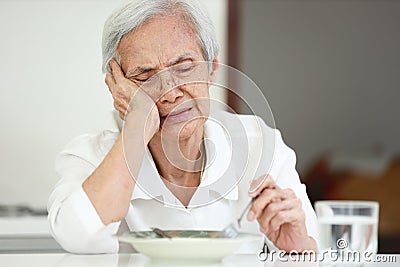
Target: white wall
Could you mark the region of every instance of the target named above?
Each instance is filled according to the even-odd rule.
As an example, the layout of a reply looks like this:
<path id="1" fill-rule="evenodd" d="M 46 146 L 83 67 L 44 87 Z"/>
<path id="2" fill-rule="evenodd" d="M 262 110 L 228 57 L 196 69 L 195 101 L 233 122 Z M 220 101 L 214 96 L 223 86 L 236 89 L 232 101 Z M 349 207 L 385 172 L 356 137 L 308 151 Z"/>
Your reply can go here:
<path id="1" fill-rule="evenodd" d="M 0 88 L 1 92 L 0 105 L 0 119 L 1 123 L 0 142 L 0 205 L 9 204 L 29 204 L 36 207 L 45 207 L 50 192 L 57 181 L 53 168 L 55 156 L 67 142 L 76 136 L 88 132 L 96 131 L 111 126 L 112 100 L 104 83 L 104 78 L 101 72 L 101 34 L 104 21 L 114 8 L 125 1 L 90 0 L 82 1 L 52 0 L 43 1 L 0 1 L 0 32 L 1 36 L 0 49 Z M 226 51 L 225 45 L 226 19 L 226 0 L 203 0 L 216 24 L 217 34 L 222 46 L 222 50 Z M 225 53 L 220 56 L 225 63 Z"/>
<path id="2" fill-rule="evenodd" d="M 343 153 L 363 153 L 370 150 L 378 143 L 387 151 L 393 153 L 400 151 L 400 127 L 399 123 L 400 105 L 400 1 L 367 1 L 355 0 L 309 1 L 303 0 L 289 1 L 243 0 L 243 26 L 242 55 L 243 69 L 260 87 L 269 101 L 275 116 L 276 126 L 282 130 L 285 141 L 296 150 L 298 157 L 298 168 L 304 171 L 315 158 L 325 151 L 339 151 Z"/>

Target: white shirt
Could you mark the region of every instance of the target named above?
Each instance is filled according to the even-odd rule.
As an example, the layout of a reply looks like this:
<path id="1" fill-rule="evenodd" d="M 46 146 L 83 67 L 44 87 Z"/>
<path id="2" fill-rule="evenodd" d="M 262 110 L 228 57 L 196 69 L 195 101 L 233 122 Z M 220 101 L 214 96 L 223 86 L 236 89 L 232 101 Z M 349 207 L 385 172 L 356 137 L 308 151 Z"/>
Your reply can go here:
<path id="1" fill-rule="evenodd" d="M 249 201 L 248 191 L 251 180 L 267 173 L 271 175 L 279 187 L 293 189 L 297 197 L 301 199 L 306 216 L 307 233 L 316 240 L 316 217 L 307 195 L 305 187 L 301 182 L 295 169 L 296 157 L 294 151 L 284 144 L 280 132 L 267 126 L 261 119 L 250 115 L 236 115 L 225 112 L 217 112 L 205 122 L 205 144 L 207 163 L 199 186 L 186 209 L 170 191 L 169 191 L 161 180 L 149 151 L 145 155 L 132 196 L 129 210 L 125 219 L 130 231 L 149 230 L 150 226 L 165 229 L 177 229 L 220 230 L 237 218 Z M 100 164 L 118 138 L 120 131 L 105 130 L 100 133 L 83 135 L 71 141 L 57 157 L 55 165 L 56 173 L 60 179 L 49 199 L 48 206 L 50 228 L 53 236 L 65 250 L 75 253 L 117 253 L 119 248 L 116 234 L 121 222 L 111 223 L 105 227 L 88 197 L 82 188 L 82 183 Z M 258 223 L 243 219 L 242 231 L 260 234 Z M 260 242 L 244 245 L 239 252 L 257 253 L 261 247 Z M 275 247 L 269 241 L 268 246 Z"/>

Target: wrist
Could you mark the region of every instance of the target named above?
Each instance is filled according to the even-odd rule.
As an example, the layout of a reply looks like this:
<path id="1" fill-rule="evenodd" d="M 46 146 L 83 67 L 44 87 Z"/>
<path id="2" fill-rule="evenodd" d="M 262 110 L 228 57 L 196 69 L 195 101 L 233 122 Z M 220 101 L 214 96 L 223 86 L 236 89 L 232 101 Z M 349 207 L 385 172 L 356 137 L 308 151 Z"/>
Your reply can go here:
<path id="1" fill-rule="evenodd" d="M 310 251 L 314 251 L 312 252 L 318 253 L 318 248 L 317 243 L 314 238 L 313 238 L 310 236 L 308 236 L 303 245 L 303 249 L 300 251 L 298 252 Z"/>
<path id="2" fill-rule="evenodd" d="M 125 120 L 124 131 L 125 131 L 124 138 L 129 135 L 129 136 L 138 140 L 143 140 L 144 146 L 148 146 L 147 145 L 159 128 L 160 120 L 157 108 L 154 108 L 148 112 L 144 112 L 143 110 L 139 110 L 128 113 Z"/>

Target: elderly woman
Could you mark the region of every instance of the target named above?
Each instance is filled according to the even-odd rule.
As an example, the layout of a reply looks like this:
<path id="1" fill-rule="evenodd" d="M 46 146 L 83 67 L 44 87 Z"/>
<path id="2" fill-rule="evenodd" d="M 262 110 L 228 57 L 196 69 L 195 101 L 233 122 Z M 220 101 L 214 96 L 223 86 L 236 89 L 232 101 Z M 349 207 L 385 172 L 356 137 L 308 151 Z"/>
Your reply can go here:
<path id="1" fill-rule="evenodd" d="M 151 226 L 163 229 L 198 229 L 221 230 L 235 219 L 252 197 L 258 197 L 252 204 L 242 227 L 243 231 L 258 233 L 267 237 L 269 246 L 287 251 L 294 250 L 299 251 L 315 249 L 316 219 L 304 187 L 300 182 L 295 166 L 295 153 L 284 144 L 278 131 L 270 128 L 255 116 L 236 115 L 221 111 L 210 120 L 210 108 L 209 89 L 218 70 L 218 48 L 212 24 L 207 14 L 195 1 L 183 0 L 147 0 L 130 2 L 113 13 L 105 23 L 103 38 L 103 69 L 106 73 L 106 82 L 114 99 L 114 105 L 125 122 L 123 131 L 106 130 L 96 135 L 84 135 L 72 141 L 58 156 L 56 162 L 56 172 L 61 179 L 50 197 L 48 207 L 51 230 L 54 237 L 66 250 L 77 253 L 116 253 L 119 248 L 115 235 L 123 222 L 133 231 L 148 230 Z M 248 248 L 255 252 L 260 248 L 258 244 Z M 261 151 L 259 161 L 251 157 Z M 233 135 L 227 139 L 227 132 Z"/>

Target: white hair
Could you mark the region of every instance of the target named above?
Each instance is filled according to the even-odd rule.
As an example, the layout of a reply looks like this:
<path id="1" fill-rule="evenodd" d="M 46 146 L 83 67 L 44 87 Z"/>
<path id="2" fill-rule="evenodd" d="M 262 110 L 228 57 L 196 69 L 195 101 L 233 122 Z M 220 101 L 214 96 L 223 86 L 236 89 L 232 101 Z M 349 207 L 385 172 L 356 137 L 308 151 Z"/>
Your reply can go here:
<path id="1" fill-rule="evenodd" d="M 139 27 L 148 20 L 158 15 L 174 15 L 175 10 L 183 14 L 183 19 L 190 23 L 197 35 L 199 44 L 202 50 L 203 56 L 205 61 L 212 62 L 218 54 L 219 48 L 216 38 L 214 26 L 208 14 L 198 1 L 194 0 L 134 0 L 127 3 L 123 6 L 115 10 L 106 21 L 103 29 L 102 50 L 102 54 L 103 58 L 102 67 L 103 72 L 106 72 L 109 63 L 113 58 L 119 61 L 119 57 L 117 51 L 118 46 L 123 36 Z"/>

